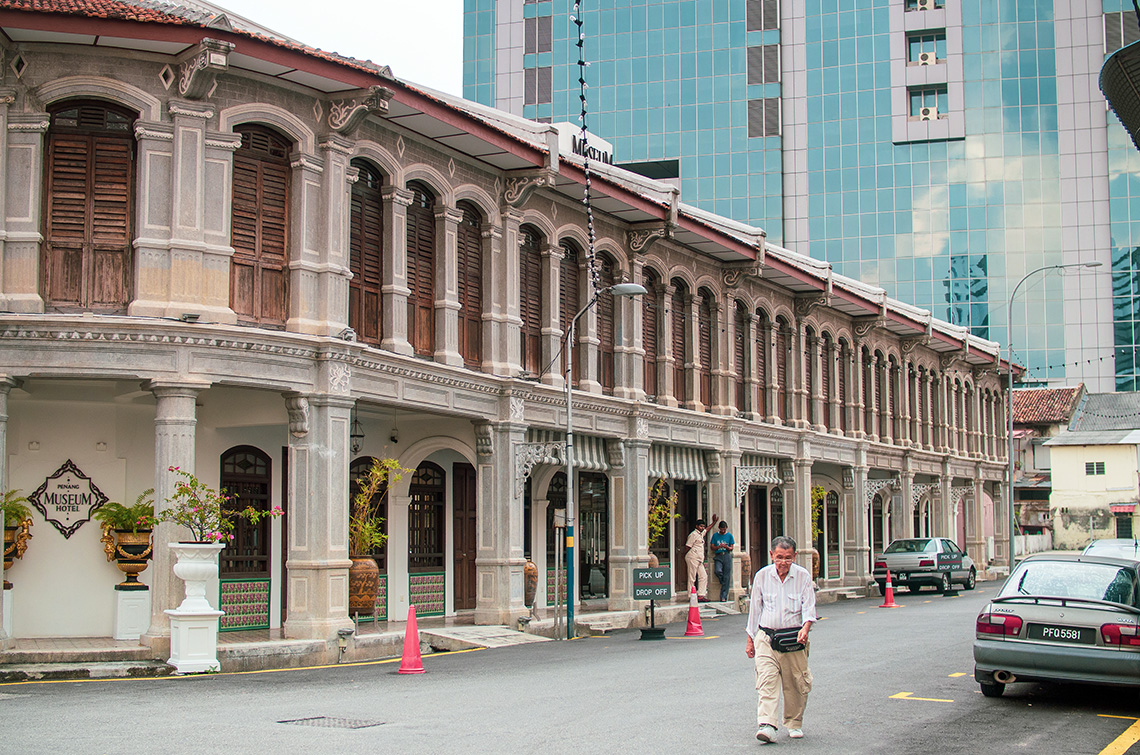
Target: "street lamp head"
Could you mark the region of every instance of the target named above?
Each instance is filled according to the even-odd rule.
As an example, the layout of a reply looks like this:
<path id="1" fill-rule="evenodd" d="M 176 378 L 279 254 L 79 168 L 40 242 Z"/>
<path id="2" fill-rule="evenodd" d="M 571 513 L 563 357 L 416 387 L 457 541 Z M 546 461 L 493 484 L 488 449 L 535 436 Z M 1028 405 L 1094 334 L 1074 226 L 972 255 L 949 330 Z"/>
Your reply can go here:
<path id="1" fill-rule="evenodd" d="M 640 284 L 634 283 L 619 283 L 602 290 L 609 292 L 612 296 L 635 296 L 644 295 L 648 293 L 647 289 Z"/>

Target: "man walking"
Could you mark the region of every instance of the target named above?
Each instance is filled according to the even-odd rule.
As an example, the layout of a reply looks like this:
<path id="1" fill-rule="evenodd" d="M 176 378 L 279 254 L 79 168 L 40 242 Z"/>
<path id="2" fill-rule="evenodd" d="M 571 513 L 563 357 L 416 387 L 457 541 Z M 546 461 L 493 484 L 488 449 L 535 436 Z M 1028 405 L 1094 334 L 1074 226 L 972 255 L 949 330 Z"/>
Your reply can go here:
<path id="1" fill-rule="evenodd" d="M 758 692 L 758 730 L 755 737 L 763 743 L 774 743 L 777 731 L 776 716 L 782 690 L 784 707 L 783 725 L 789 730 L 789 738 L 803 738 L 802 718 L 813 678 L 808 667 L 808 636 L 811 626 L 817 620 L 814 588 L 809 571 L 794 563 L 797 543 L 789 537 L 780 536 L 773 539 L 770 552 L 771 563 L 757 572 L 751 589 L 746 648 L 747 657 L 755 659 L 756 685 Z"/>
<path id="2" fill-rule="evenodd" d="M 734 537 L 728 532 L 727 522 L 721 519 L 718 532 L 712 535 L 710 543 L 714 559 L 714 572 L 720 584 L 720 602 L 727 601 L 732 582 Z"/>
<path id="3" fill-rule="evenodd" d="M 687 569 L 687 588 L 691 590 L 695 580 L 698 602 L 708 602 L 707 594 L 708 578 L 707 572 L 704 566 L 705 550 L 706 522 L 702 519 L 698 519 L 695 527 L 686 540 L 686 551 L 684 557 Z M 716 522 L 716 518 L 714 514 L 711 521 Z"/>

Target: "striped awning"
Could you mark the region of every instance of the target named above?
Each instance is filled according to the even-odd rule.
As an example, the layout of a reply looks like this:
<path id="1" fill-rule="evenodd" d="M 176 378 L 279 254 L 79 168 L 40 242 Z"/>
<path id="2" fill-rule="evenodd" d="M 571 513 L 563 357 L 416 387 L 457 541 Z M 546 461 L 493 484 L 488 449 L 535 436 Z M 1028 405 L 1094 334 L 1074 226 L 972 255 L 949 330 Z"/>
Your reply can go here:
<path id="1" fill-rule="evenodd" d="M 708 480 L 703 450 L 696 448 L 653 444 L 650 448 L 648 461 L 650 480 L 659 478 L 702 482 Z"/>
<path id="2" fill-rule="evenodd" d="M 767 457 L 755 454 L 743 454 L 740 463 L 740 467 L 762 468 L 750 476 L 749 484 L 776 485 L 783 484 L 779 474 L 778 460 L 773 457 Z"/>
<path id="3" fill-rule="evenodd" d="M 606 439 L 599 437 L 574 433 L 574 468 L 585 471 L 608 472 L 609 468 L 606 450 Z M 565 443 L 565 433 L 561 431 L 535 429 L 528 430 L 527 441 L 531 443 Z M 549 455 L 538 462 L 544 464 L 563 466 L 564 462 L 560 456 Z"/>
<path id="4" fill-rule="evenodd" d="M 1135 503 L 1128 503 L 1124 504 L 1110 504 L 1110 509 L 1113 514 L 1129 514 L 1134 513 L 1136 505 Z"/>

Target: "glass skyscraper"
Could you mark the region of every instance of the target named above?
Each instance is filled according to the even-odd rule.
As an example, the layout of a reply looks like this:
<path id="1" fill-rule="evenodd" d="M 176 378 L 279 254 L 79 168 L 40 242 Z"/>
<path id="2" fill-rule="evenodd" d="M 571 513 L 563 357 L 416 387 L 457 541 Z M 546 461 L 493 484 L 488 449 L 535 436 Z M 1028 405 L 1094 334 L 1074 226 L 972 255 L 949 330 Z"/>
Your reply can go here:
<path id="1" fill-rule="evenodd" d="M 680 186 L 684 202 L 766 229 L 768 241 L 833 263 L 838 272 L 886 287 L 895 296 L 1002 344 L 1009 342 L 1006 302 L 1022 275 L 1043 266 L 1096 260 L 1103 268 L 1034 274 L 1019 290 L 1013 306 L 1013 354 L 1031 382 L 1086 383 L 1091 390 L 1135 390 L 1140 372 L 1140 157 L 1105 102 L 1096 82 L 1104 56 L 1140 36 L 1132 3 L 1121 0 L 657 0 L 583 0 L 590 131 L 614 144 L 616 163 Z M 570 20 L 571 4 L 522 0 L 465 0 L 464 96 L 543 122 L 578 122 L 577 29 Z"/>

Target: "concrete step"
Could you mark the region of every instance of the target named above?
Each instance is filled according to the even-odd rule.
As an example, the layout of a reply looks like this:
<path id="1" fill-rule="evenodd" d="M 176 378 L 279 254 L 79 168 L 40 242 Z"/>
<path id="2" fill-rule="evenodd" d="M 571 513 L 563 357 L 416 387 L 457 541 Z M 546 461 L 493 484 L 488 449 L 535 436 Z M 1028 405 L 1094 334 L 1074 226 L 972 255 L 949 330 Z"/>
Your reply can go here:
<path id="1" fill-rule="evenodd" d="M 174 673 L 175 668 L 166 663 L 155 661 L 112 661 L 108 662 L 38 663 L 7 664 L 0 666 L 0 683 L 27 681 L 83 679 L 105 679 L 139 677 L 153 677 L 168 676 Z"/>
<path id="2" fill-rule="evenodd" d="M 154 651 L 150 648 L 139 645 L 129 645 L 117 647 L 85 647 L 80 644 L 71 647 L 43 649 L 18 647 L 0 652 L 0 670 L 9 665 L 87 663 L 105 663 L 155 660 Z"/>

